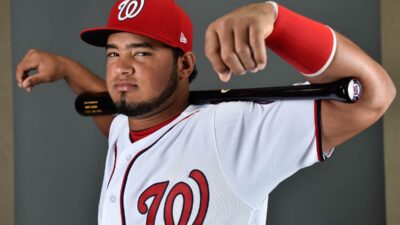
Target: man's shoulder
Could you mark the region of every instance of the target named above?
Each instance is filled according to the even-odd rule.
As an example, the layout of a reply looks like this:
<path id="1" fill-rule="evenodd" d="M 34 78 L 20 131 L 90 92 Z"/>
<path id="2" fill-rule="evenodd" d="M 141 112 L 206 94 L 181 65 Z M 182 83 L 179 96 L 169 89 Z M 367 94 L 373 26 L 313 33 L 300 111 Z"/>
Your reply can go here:
<path id="1" fill-rule="evenodd" d="M 117 139 L 121 132 L 127 128 L 128 126 L 128 118 L 127 116 L 122 114 L 117 114 L 119 115 L 116 115 L 111 124 L 109 132 L 109 142 L 113 142 L 112 141 Z"/>
<path id="2" fill-rule="evenodd" d="M 113 120 L 111 125 L 111 129 L 114 126 L 118 126 L 128 123 L 128 117 L 125 115 L 121 114 L 117 114 Z"/>

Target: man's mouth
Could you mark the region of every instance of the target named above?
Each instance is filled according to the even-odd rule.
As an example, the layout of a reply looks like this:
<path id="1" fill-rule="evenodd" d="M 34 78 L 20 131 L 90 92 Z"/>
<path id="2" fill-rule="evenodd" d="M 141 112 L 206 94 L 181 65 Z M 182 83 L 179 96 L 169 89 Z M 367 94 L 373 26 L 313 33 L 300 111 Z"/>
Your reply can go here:
<path id="1" fill-rule="evenodd" d="M 134 91 L 138 89 L 138 85 L 133 83 L 123 82 L 119 82 L 115 84 L 114 85 L 114 89 L 119 92 L 127 92 Z"/>

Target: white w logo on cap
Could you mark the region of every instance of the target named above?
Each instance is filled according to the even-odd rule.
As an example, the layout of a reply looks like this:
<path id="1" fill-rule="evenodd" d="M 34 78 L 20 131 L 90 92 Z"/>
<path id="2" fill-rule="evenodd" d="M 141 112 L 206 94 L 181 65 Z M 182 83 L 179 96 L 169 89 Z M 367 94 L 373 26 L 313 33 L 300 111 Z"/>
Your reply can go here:
<path id="1" fill-rule="evenodd" d="M 144 5 L 144 1 L 146 0 L 125 0 L 121 2 L 118 7 L 119 11 L 118 18 L 121 22 L 122 21 L 129 18 L 133 18 L 139 14 L 142 9 Z"/>

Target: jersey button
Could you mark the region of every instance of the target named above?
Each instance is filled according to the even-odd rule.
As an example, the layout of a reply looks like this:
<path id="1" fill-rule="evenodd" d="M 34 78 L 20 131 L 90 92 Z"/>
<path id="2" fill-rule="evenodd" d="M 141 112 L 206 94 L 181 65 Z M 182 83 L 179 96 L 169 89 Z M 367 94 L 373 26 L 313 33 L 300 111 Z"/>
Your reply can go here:
<path id="1" fill-rule="evenodd" d="M 110 198 L 110 200 L 113 204 L 116 200 L 116 196 L 112 195 Z"/>

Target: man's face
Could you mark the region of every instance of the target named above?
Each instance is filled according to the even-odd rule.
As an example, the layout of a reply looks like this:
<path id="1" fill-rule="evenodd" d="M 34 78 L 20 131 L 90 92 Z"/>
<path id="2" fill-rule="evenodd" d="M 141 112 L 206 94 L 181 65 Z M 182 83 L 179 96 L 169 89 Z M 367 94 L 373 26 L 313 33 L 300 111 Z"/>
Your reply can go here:
<path id="1" fill-rule="evenodd" d="M 116 33 L 109 36 L 106 48 L 107 52 L 107 63 L 106 80 L 108 90 L 113 100 L 120 112 L 128 116 L 137 117 L 142 117 L 148 115 L 153 115 L 161 110 L 167 105 L 177 86 L 178 78 L 176 67 L 173 58 L 172 49 L 159 42 L 143 36 L 127 33 Z"/>

